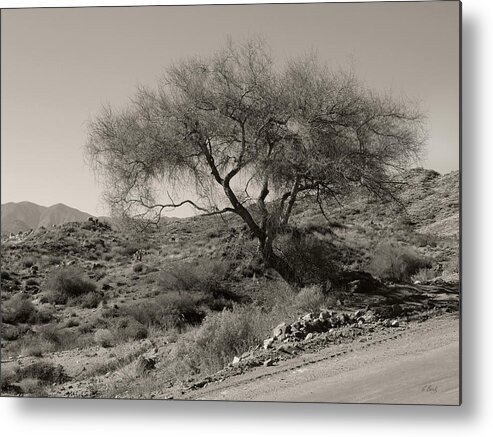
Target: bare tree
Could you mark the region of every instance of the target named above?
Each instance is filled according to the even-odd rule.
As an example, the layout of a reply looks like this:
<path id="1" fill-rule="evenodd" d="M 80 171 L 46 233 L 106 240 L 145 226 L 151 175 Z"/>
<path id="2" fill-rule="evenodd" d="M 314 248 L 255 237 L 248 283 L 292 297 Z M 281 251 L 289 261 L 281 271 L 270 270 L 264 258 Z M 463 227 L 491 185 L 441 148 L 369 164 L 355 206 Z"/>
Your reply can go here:
<path id="1" fill-rule="evenodd" d="M 274 240 L 287 225 L 296 202 L 306 196 L 313 196 L 322 210 L 326 199 L 336 199 L 358 186 L 381 198 L 394 198 L 401 171 L 419 155 L 422 139 L 422 114 L 406 103 L 387 96 L 378 96 L 362 85 L 352 74 L 330 72 L 312 58 L 293 60 L 282 67 L 275 64 L 265 44 L 256 39 L 241 45 L 230 42 L 223 50 L 210 57 L 188 59 L 170 68 L 156 90 L 140 89 L 128 108 L 117 113 L 107 108 L 91 123 L 87 149 L 95 169 L 103 174 L 107 184 L 107 199 L 115 212 L 120 215 L 159 220 L 163 211 L 186 204 L 205 214 L 233 213 L 241 217 L 258 241 L 264 261 L 291 283 L 296 281 L 295 273 L 274 248 Z M 177 193 L 191 192 L 193 196 L 173 199 Z M 156 200 L 166 192 L 168 200 L 164 202 Z"/>

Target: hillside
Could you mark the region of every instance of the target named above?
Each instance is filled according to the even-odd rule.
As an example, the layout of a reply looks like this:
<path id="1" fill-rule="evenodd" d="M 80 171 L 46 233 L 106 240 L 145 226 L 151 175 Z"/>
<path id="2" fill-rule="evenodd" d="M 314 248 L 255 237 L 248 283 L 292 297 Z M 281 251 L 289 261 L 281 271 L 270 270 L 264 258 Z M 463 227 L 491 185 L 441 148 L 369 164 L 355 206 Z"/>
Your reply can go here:
<path id="1" fill-rule="evenodd" d="M 42 226 L 47 227 L 54 225 L 60 225 L 69 222 L 84 221 L 91 215 L 60 203 L 49 207 L 40 206 L 34 203 L 25 201 L 17 203 L 11 202 L 1 205 L 1 233 L 6 234 L 22 232 L 32 229 L 36 229 Z"/>
<path id="2" fill-rule="evenodd" d="M 169 220 L 147 234 L 124 231 L 113 225 L 93 220 L 42 228 L 2 239 L 2 360 L 2 388 L 9 393 L 99 397 L 149 397 L 151 392 L 162 398 L 168 389 L 186 390 L 248 370 L 251 366 L 272 366 L 295 355 L 343 344 L 396 329 L 405 330 L 410 322 L 458 309 L 458 262 L 459 172 L 442 175 L 429 170 L 418 169 L 409 172 L 400 193 L 402 204 L 383 204 L 358 193 L 326 207 L 327 220 L 313 201 L 306 199 L 295 209 L 291 225 L 303 239 L 300 245 L 290 231 L 279 237 L 276 249 L 302 270 L 306 286 L 299 291 L 287 286 L 257 258 L 257 245 L 242 222 L 234 215 Z"/>

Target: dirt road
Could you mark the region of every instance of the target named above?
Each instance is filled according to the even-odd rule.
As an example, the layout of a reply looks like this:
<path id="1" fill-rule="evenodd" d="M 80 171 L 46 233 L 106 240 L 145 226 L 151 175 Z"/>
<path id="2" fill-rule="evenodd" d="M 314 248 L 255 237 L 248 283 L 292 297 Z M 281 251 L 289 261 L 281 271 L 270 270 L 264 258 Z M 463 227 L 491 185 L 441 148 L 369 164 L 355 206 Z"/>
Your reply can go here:
<path id="1" fill-rule="evenodd" d="M 186 398 L 197 399 L 319 402 L 378 403 L 435 404 L 458 405 L 460 401 L 459 394 L 459 324 L 458 315 L 454 314 L 412 325 L 408 329 L 397 334 L 351 345 L 340 349 L 330 348 L 317 354 L 307 355 L 289 361 L 276 368 L 262 368 L 188 394 Z"/>

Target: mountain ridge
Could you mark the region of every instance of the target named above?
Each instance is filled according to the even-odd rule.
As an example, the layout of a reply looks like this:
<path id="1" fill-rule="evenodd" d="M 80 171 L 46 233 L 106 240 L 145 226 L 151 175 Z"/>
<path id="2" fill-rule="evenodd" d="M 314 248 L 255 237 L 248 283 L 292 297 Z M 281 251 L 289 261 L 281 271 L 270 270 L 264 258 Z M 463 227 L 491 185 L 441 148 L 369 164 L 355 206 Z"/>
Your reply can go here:
<path id="1" fill-rule="evenodd" d="M 50 206 L 44 206 L 28 201 L 22 201 L 20 202 L 8 202 L 1 205 L 1 234 L 17 233 L 31 229 L 36 229 L 42 226 L 47 227 L 54 225 L 58 225 L 73 221 L 83 221 L 92 216 L 91 214 L 78 210 L 62 203 L 58 203 Z"/>

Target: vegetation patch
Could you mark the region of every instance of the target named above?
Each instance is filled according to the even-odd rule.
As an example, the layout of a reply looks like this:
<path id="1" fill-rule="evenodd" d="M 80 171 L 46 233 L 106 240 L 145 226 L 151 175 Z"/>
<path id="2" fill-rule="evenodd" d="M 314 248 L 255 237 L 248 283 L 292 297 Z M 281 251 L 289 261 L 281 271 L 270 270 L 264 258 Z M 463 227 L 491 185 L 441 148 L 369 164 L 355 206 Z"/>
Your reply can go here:
<path id="1" fill-rule="evenodd" d="M 431 260 L 419 254 L 411 248 L 403 246 L 396 242 L 388 241 L 381 244 L 377 247 L 374 255 L 369 266 L 369 271 L 380 278 L 395 281 L 400 281 L 409 282 L 412 276 L 417 273 L 420 269 L 431 267 Z"/>
<path id="2" fill-rule="evenodd" d="M 2 322 L 14 325 L 21 323 L 25 323 L 34 324 L 38 322 L 39 318 L 39 312 L 27 295 L 18 293 L 2 304 Z"/>
<path id="3" fill-rule="evenodd" d="M 94 302 L 94 294 L 97 288 L 95 283 L 89 280 L 83 272 L 82 270 L 76 267 L 65 267 L 52 272 L 47 281 L 46 286 L 51 293 L 48 298 L 54 303 L 59 304 L 73 304 L 86 301 L 90 307 Z M 93 295 L 90 297 L 86 297 L 91 294 Z"/>

